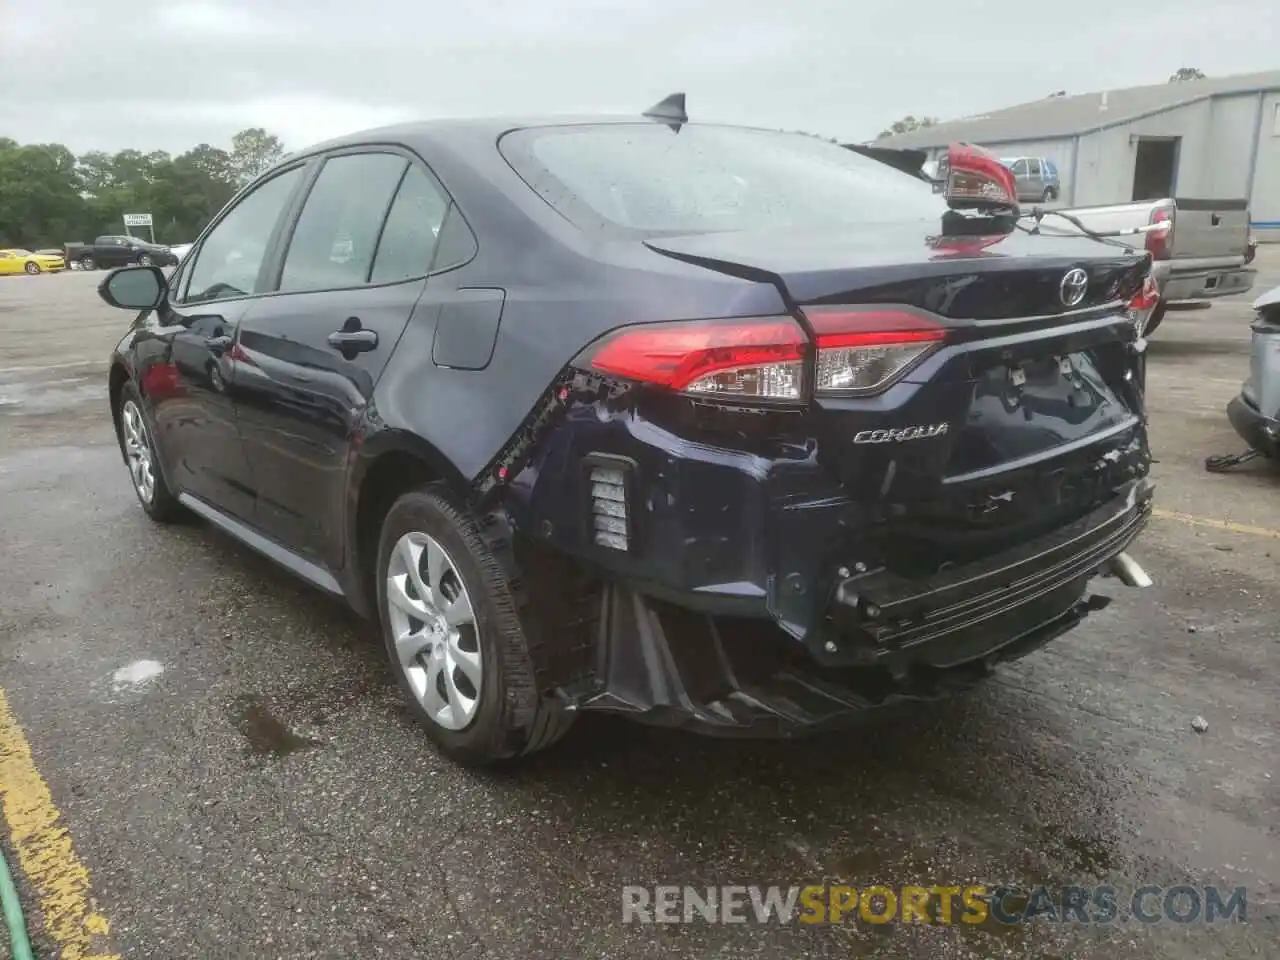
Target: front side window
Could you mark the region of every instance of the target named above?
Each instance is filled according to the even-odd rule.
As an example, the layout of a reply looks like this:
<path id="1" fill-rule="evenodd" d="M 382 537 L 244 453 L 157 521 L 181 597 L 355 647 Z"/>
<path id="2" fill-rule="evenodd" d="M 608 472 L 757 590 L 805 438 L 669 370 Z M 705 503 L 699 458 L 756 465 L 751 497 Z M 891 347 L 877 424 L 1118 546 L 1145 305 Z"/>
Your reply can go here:
<path id="1" fill-rule="evenodd" d="M 1024 177 L 1028 175 L 1028 170 L 1027 161 L 1024 159 L 1019 159 L 1013 164 L 1012 169 L 1015 175 L 1018 176 Z"/>
<path id="2" fill-rule="evenodd" d="M 1028 161 L 1029 167 L 1029 171 L 1032 176 L 1040 176 L 1041 170 L 1040 161 L 1037 159 L 1032 159 Z"/>
<path id="3" fill-rule="evenodd" d="M 304 204 L 285 257 L 279 288 L 281 292 L 332 289 L 363 285 L 368 281 L 381 228 L 408 162 L 396 154 L 362 153 L 331 158 L 326 161 Z"/>
<path id="4" fill-rule="evenodd" d="M 280 174 L 257 187 L 222 218 L 203 241 L 193 260 L 185 302 L 197 302 L 261 293 L 258 279 L 272 234 L 302 175 L 302 167 L 297 167 Z"/>
<path id="5" fill-rule="evenodd" d="M 499 147 L 519 175 L 547 202 L 582 227 L 593 220 L 636 233 L 674 233 L 938 221 L 948 207 L 927 182 L 828 141 L 804 135 L 690 123 L 676 132 L 660 124 L 617 123 L 528 128 L 504 136 Z"/>
<path id="6" fill-rule="evenodd" d="M 369 281 L 376 283 L 388 283 L 424 276 L 430 268 L 433 253 L 448 206 L 448 201 L 424 171 L 412 165 L 404 176 L 383 228 Z"/>

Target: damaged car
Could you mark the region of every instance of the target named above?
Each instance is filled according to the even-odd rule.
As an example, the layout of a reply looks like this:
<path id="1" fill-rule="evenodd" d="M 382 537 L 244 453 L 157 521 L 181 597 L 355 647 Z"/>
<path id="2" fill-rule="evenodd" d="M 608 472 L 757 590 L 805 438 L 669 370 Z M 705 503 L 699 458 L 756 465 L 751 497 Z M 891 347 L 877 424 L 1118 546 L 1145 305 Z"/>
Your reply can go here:
<path id="1" fill-rule="evenodd" d="M 956 144 L 937 185 L 905 165 L 800 134 L 690 122 L 680 94 L 635 117 L 433 121 L 350 135 L 292 155 L 245 188 L 208 227 L 171 277 L 152 265 L 117 269 L 98 288 L 108 304 L 140 312 L 110 358 L 109 397 L 121 451 L 141 507 L 158 522 L 193 512 L 379 624 L 398 682 L 428 734 L 450 758 L 482 765 L 551 745 L 588 710 L 726 736 L 791 736 L 848 723 L 878 706 L 946 695 L 1073 628 L 1108 601 L 1090 587 L 1099 574 L 1134 587 L 1151 582 L 1127 551 L 1152 510 L 1141 326 L 1155 303 L 1148 252 L 1097 238 L 1039 236 L 1021 224 L 1013 175 L 988 153 Z"/>

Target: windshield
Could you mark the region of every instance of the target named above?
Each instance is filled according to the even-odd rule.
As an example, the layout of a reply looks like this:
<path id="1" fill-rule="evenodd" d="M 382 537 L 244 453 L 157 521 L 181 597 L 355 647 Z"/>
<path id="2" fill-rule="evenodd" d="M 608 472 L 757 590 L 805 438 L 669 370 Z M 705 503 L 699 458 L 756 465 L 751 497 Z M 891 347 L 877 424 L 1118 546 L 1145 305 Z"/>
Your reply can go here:
<path id="1" fill-rule="evenodd" d="M 948 207 L 928 183 L 828 141 L 806 135 L 692 124 L 676 132 L 658 122 L 534 128 L 514 132 L 501 139 L 501 150 L 518 173 L 549 203 L 576 224 L 644 233 L 684 233 L 798 227 L 822 227 L 909 221 L 938 221 Z"/>

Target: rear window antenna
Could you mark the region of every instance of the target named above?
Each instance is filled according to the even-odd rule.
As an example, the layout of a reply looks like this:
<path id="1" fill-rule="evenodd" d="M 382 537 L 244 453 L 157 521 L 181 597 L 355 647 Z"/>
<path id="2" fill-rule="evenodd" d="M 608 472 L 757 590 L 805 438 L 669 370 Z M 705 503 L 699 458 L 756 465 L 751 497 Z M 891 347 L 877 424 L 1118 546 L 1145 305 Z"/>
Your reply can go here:
<path id="1" fill-rule="evenodd" d="M 664 123 L 674 131 L 678 133 L 682 125 L 688 123 L 689 119 L 686 110 L 686 97 L 684 92 L 678 92 L 670 95 L 645 111 L 642 115 L 650 119 Z"/>

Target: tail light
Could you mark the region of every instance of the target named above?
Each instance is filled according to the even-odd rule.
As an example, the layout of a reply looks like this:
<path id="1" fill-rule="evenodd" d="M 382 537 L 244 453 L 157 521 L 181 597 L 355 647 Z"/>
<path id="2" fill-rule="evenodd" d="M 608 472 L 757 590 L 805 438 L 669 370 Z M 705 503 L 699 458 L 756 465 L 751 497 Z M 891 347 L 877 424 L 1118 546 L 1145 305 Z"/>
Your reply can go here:
<path id="1" fill-rule="evenodd" d="M 938 176 L 949 206 L 955 209 L 987 209 L 1018 210 L 1016 182 L 1013 172 L 991 153 L 970 144 L 956 143 L 949 146 L 946 156 L 939 161 Z"/>
<path id="2" fill-rule="evenodd" d="M 803 330 L 790 317 L 778 317 L 652 324 L 620 328 L 573 361 L 577 367 L 710 399 L 802 401 L 806 398 L 804 365 L 809 342 Z M 816 335 L 815 394 L 857 395 L 878 392 L 897 380 L 945 339 L 945 330 L 927 318 L 903 309 L 844 307 L 808 307 L 804 312 Z"/>
<path id="3" fill-rule="evenodd" d="M 900 378 L 938 346 L 945 339 L 945 330 L 926 318 L 904 310 L 876 308 L 810 307 L 804 311 L 816 334 L 817 354 L 814 389 L 816 394 L 861 395 L 879 392 Z"/>
<path id="4" fill-rule="evenodd" d="M 1145 247 L 1151 255 L 1153 260 L 1166 260 L 1170 258 L 1172 235 L 1174 225 L 1172 210 L 1167 207 L 1159 207 L 1152 211 L 1149 220 L 1149 224 L 1162 226 L 1147 232 L 1145 236 Z"/>
<path id="5" fill-rule="evenodd" d="M 803 331 L 790 317 L 778 317 L 648 324 L 622 328 L 591 349 L 588 356 L 575 361 L 576 366 L 677 391 L 720 398 L 799 400 L 803 399 L 803 371 L 807 341 Z"/>
<path id="6" fill-rule="evenodd" d="M 1138 336 L 1143 336 L 1147 323 L 1159 300 L 1159 293 L 1157 285 L 1153 277 L 1148 274 L 1139 293 L 1134 296 L 1128 305 L 1128 313 L 1133 323 Z"/>

